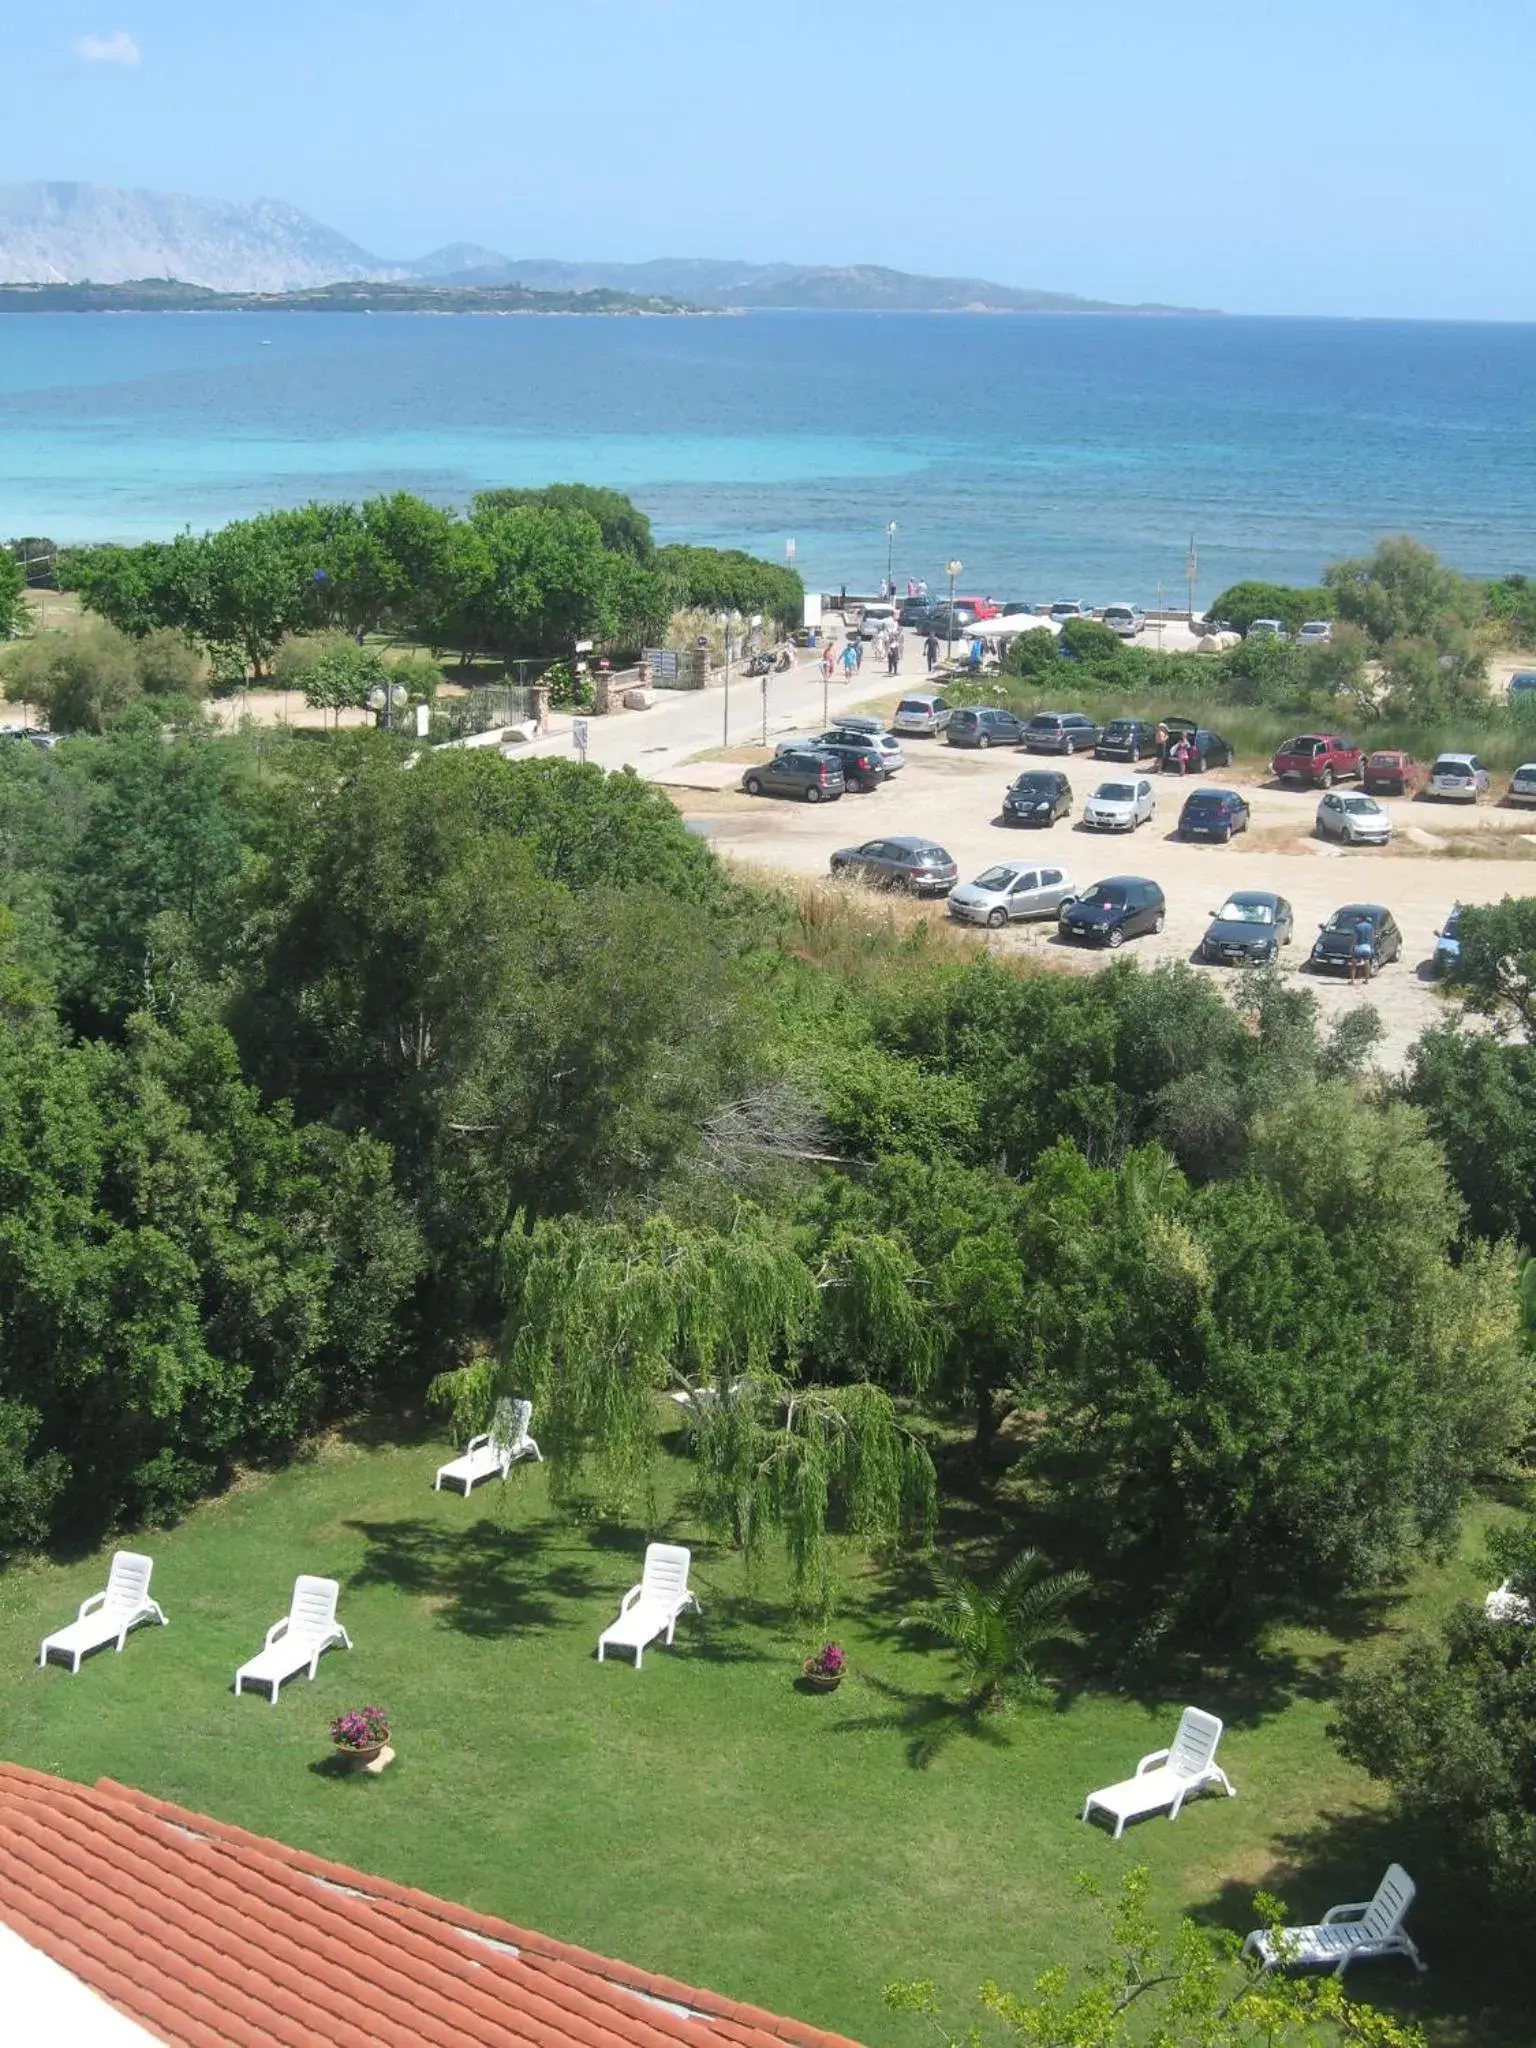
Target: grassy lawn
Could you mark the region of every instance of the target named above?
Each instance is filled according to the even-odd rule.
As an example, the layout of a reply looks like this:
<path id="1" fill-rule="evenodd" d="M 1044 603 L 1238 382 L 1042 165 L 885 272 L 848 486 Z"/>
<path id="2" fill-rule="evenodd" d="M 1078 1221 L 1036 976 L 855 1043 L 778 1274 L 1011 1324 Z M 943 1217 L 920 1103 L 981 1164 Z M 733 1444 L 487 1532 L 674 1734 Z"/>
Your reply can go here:
<path id="1" fill-rule="evenodd" d="M 961 1734 L 921 1769 L 912 1751 L 937 1724 L 950 1664 L 898 1628 L 905 1597 L 875 1572 L 852 1575 L 837 1630 L 858 1675 L 831 1698 L 805 1695 L 792 1683 L 808 1644 L 786 1623 L 774 1584 L 747 1589 L 740 1566 L 667 1511 L 687 1472 L 676 1457 L 660 1461 L 661 1529 L 692 1541 L 704 1620 L 682 1622 L 676 1650 L 651 1649 L 642 1672 L 593 1660 L 596 1636 L 637 1574 L 644 1530 L 557 1515 L 537 1467 L 464 1500 L 429 1490 L 441 1445 L 333 1441 L 307 1462 L 239 1486 L 173 1530 L 145 1539 L 169 1623 L 68 1671 L 35 1669 L 36 1642 L 105 1579 L 101 1557 L 23 1568 L 0 1580 L 0 1745 L 8 1758 L 85 1781 L 104 1774 L 326 1855 L 868 2041 L 917 2048 L 917 2023 L 884 2014 L 880 1987 L 898 1975 L 933 1975 L 959 2015 L 987 1976 L 1022 1988 L 1046 1962 L 1089 1952 L 1095 1923 L 1071 1880 L 1083 1868 L 1112 1883 L 1135 1860 L 1151 1864 L 1164 1904 L 1243 1926 L 1253 1885 L 1274 1882 L 1307 1914 L 1370 1891 L 1391 1854 L 1412 1855 L 1381 1826 L 1374 1787 L 1339 1759 L 1324 1734 L 1333 1682 L 1359 1641 L 1296 1635 L 1240 1676 L 1204 1680 L 1198 1698 L 1229 1721 L 1221 1756 L 1239 1793 L 1133 1829 L 1120 1844 L 1078 1820 L 1083 1795 L 1170 1738 L 1183 1692 L 1152 1699 L 1077 1689 L 1056 1708 L 1008 1716 L 986 1743 Z M 1461 1961 L 1449 1903 L 1428 1898 L 1413 1924 L 1434 1972 L 1421 1986 L 1395 1965 L 1360 1972 L 1356 1990 L 1432 2021 L 1438 2040 L 1528 2040 L 1516 1986 L 1496 1986 Z M 355 1651 L 328 1654 L 316 1683 L 290 1682 L 277 1708 L 230 1691 L 234 1666 L 256 1650 L 300 1569 L 337 1575 Z M 367 1700 L 389 1707 L 399 1762 L 379 1781 L 326 1775 L 329 1718 Z M 1482 1584 L 1471 1531 L 1462 1560 L 1424 1578 L 1407 1603 L 1416 1621 Z"/>

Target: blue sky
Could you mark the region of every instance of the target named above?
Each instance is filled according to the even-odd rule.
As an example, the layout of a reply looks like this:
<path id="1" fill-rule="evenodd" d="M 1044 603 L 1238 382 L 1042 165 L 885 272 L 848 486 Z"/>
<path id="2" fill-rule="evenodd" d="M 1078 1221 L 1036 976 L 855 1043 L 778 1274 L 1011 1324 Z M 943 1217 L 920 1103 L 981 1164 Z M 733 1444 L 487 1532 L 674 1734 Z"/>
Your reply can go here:
<path id="1" fill-rule="evenodd" d="M 738 0 L 440 0 L 269 0 L 242 10 L 187 0 L 67 0 L 7 11 L 0 181 L 73 178 L 239 199 L 282 197 L 384 255 L 417 255 L 447 240 L 478 240 L 511 254 L 621 259 L 680 254 L 898 265 L 1130 300 L 1152 298 L 1245 311 L 1536 320 L 1536 162 L 1529 102 L 1536 65 L 1536 7 L 1522 0 L 1274 0 L 1266 7 L 1208 0 L 1086 0 L 1048 11 L 1012 0 L 825 0 L 746 6 Z"/>

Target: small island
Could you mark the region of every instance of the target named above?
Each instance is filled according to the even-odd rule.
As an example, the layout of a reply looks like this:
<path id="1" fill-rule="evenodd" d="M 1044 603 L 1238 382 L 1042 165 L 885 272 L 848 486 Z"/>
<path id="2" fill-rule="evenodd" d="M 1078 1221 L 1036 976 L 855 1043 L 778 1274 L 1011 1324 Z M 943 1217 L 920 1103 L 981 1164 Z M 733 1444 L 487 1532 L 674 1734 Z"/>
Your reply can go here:
<path id="1" fill-rule="evenodd" d="M 114 283 L 25 283 L 0 285 L 0 313 L 215 312 L 315 312 L 440 314 L 679 315 L 699 309 L 669 297 L 600 288 L 561 291 L 541 290 L 521 285 L 443 285 L 361 280 L 340 282 L 289 292 L 224 292 L 172 279 L 150 278 Z"/>

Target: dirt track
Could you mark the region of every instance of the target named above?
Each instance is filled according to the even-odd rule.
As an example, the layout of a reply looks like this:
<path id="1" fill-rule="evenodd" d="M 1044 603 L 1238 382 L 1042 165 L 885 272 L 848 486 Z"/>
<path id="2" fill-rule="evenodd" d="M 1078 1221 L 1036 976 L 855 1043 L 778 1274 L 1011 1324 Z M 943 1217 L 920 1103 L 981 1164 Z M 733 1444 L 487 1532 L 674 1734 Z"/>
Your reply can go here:
<path id="1" fill-rule="evenodd" d="M 1277 787 L 1267 775 L 1239 769 L 1188 780 L 1154 774 L 1157 816 L 1133 835 L 1088 833 L 1073 819 L 1041 831 L 1011 828 L 1000 820 L 1004 787 L 1025 767 L 1063 767 L 1073 782 L 1077 809 L 1099 781 L 1124 775 L 1116 764 L 1021 755 L 1012 750 L 968 751 L 920 740 L 904 742 L 908 765 L 881 790 L 819 807 L 724 792 L 673 789 L 678 805 L 721 853 L 793 875 L 825 875 L 834 849 L 892 833 L 929 833 L 954 856 L 965 879 L 1001 858 L 1048 859 L 1063 864 L 1084 888 L 1105 875 L 1137 872 L 1161 883 L 1169 905 L 1164 934 L 1130 942 L 1126 952 L 1143 960 L 1192 959 L 1205 926 L 1228 892 L 1245 888 L 1273 888 L 1293 904 L 1297 935 L 1282 964 L 1315 992 L 1325 1018 L 1364 1000 L 1377 1006 L 1387 1031 L 1377 1059 L 1389 1070 L 1400 1067 L 1413 1040 L 1445 1010 L 1428 968 L 1436 931 L 1455 902 L 1494 902 L 1504 895 L 1536 892 L 1536 816 L 1486 802 L 1475 807 L 1386 798 L 1397 833 L 1389 848 L 1339 849 L 1312 836 L 1318 793 Z M 1303 968 L 1316 929 L 1340 904 L 1358 900 L 1385 902 L 1405 933 L 1404 961 L 1385 969 L 1368 991 Z M 1172 836 L 1183 796 L 1200 782 L 1243 788 L 1253 807 L 1253 828 L 1226 847 L 1186 844 Z M 1104 955 L 1062 942 L 1049 921 L 985 935 L 987 944 L 1086 971 L 1101 965 Z M 1199 966 L 1199 971 L 1230 982 L 1232 970 Z"/>

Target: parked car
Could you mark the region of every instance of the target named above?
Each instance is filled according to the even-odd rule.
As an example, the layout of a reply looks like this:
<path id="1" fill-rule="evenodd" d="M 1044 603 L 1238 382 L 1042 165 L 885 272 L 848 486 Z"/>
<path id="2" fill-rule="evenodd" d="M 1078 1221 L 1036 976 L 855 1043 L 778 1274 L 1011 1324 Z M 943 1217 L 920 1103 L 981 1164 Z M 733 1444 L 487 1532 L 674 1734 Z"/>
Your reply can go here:
<path id="1" fill-rule="evenodd" d="M 1337 839 L 1344 844 L 1386 844 L 1393 838 L 1392 818 L 1372 796 L 1351 792 L 1330 791 L 1321 798 L 1316 812 L 1315 827 L 1318 836 Z"/>
<path id="2" fill-rule="evenodd" d="M 1325 620 L 1313 620 L 1302 623 L 1296 636 L 1297 644 L 1301 646 L 1327 645 L 1331 643 L 1332 635 L 1332 622 Z"/>
<path id="3" fill-rule="evenodd" d="M 1354 957 L 1358 931 L 1362 923 L 1369 927 L 1371 950 L 1370 972 L 1375 975 L 1383 965 L 1401 958 L 1403 942 L 1401 933 L 1390 912 L 1382 906 L 1373 904 L 1349 904 L 1339 909 L 1321 928 L 1310 953 L 1310 963 L 1317 970 L 1348 971 Z"/>
<path id="4" fill-rule="evenodd" d="M 1136 605 L 1116 603 L 1108 605 L 1103 610 L 1102 621 L 1109 629 L 1126 639 L 1134 638 L 1144 629 L 1147 617 L 1143 608 Z"/>
<path id="5" fill-rule="evenodd" d="M 1436 932 L 1436 945 L 1432 960 L 1432 971 L 1438 978 L 1446 975 L 1459 958 L 1462 909 L 1459 904 L 1454 906 L 1443 927 Z"/>
<path id="6" fill-rule="evenodd" d="M 1095 748 L 1097 758 L 1122 760 L 1134 763 L 1157 754 L 1156 728 L 1152 722 L 1133 718 L 1113 719 L 1101 729 Z"/>
<path id="7" fill-rule="evenodd" d="M 1060 867 L 1037 867 L 1005 862 L 989 868 L 971 882 L 952 889 L 947 902 L 950 915 L 961 921 L 998 928 L 1009 922 L 1056 914 L 1076 899 L 1077 890 L 1069 873 Z"/>
<path id="8" fill-rule="evenodd" d="M 1281 620 L 1276 618 L 1258 618 L 1251 621 L 1246 637 L 1250 639 L 1262 640 L 1267 639 L 1282 642 L 1289 642 L 1290 636 Z"/>
<path id="9" fill-rule="evenodd" d="M 1536 802 L 1536 761 L 1520 765 L 1513 774 L 1507 796 L 1509 802 L 1519 804 Z"/>
<path id="10" fill-rule="evenodd" d="M 1467 753 L 1446 753 L 1438 756 L 1431 769 L 1424 793 L 1439 799 L 1475 803 L 1480 794 L 1488 790 L 1490 783 L 1489 772 L 1476 755 Z"/>
<path id="11" fill-rule="evenodd" d="M 1034 770 L 1021 774 L 1005 793 L 1003 800 L 1003 816 L 1006 823 L 1048 826 L 1073 812 L 1073 791 L 1069 779 L 1063 772 Z"/>
<path id="12" fill-rule="evenodd" d="M 901 698 L 891 722 L 892 731 L 901 735 L 935 737 L 943 731 L 948 722 L 950 710 L 947 700 L 940 694 L 922 692 Z"/>
<path id="13" fill-rule="evenodd" d="M 878 886 L 901 888 L 918 895 L 947 895 L 958 877 L 957 865 L 945 849 L 930 840 L 912 835 L 872 840 L 860 846 L 841 849 L 831 856 L 830 869 L 834 877 L 850 875 Z"/>
<path id="14" fill-rule="evenodd" d="M 999 616 L 1000 609 L 997 601 L 989 596 L 966 595 L 956 594 L 955 603 L 957 610 L 966 609 L 974 621 L 982 621 Z"/>
<path id="15" fill-rule="evenodd" d="M 1163 930 L 1167 905 L 1159 884 L 1141 877 L 1118 876 L 1097 883 L 1061 912 L 1058 929 L 1063 937 L 1101 943 L 1117 950 L 1127 938 Z"/>
<path id="16" fill-rule="evenodd" d="M 900 743 L 891 732 L 882 728 L 871 730 L 862 722 L 839 723 L 818 737 L 816 744 L 834 746 L 852 743 L 861 744 L 879 753 L 886 775 L 895 775 L 906 763 Z"/>
<path id="17" fill-rule="evenodd" d="M 824 738 L 817 743 L 820 750 L 835 756 L 842 765 L 846 789 L 871 792 L 889 778 L 885 761 L 874 738 L 845 734 Z"/>
<path id="18" fill-rule="evenodd" d="M 1271 759 L 1271 771 L 1281 782 L 1294 781 L 1324 789 L 1331 788 L 1336 781 L 1358 779 L 1363 775 L 1365 758 L 1362 750 L 1341 735 L 1327 732 L 1302 734 L 1286 742 Z"/>
<path id="19" fill-rule="evenodd" d="M 1209 729 L 1201 727 L 1194 721 L 1183 717 L 1170 717 L 1163 721 L 1166 735 L 1161 752 L 1159 765 L 1164 771 L 1198 773 L 1213 767 L 1230 766 L 1235 756 L 1231 743 Z M 1186 743 L 1190 751 L 1187 765 L 1181 770 L 1180 749 Z"/>
<path id="20" fill-rule="evenodd" d="M 1084 804 L 1082 823 L 1085 828 L 1097 830 L 1135 831 L 1142 823 L 1151 821 L 1155 811 L 1155 797 L 1151 783 L 1145 776 L 1132 779 L 1102 782 Z"/>
<path id="21" fill-rule="evenodd" d="M 1086 751 L 1095 747 L 1099 738 L 1099 727 L 1085 713 L 1042 713 L 1031 716 L 1023 730 L 1023 741 L 1029 751 L 1073 754 L 1080 750 Z"/>
<path id="22" fill-rule="evenodd" d="M 839 799 L 844 793 L 846 781 L 842 762 L 836 754 L 820 747 L 799 745 L 781 751 L 768 763 L 748 768 L 743 775 L 740 787 L 752 797 L 768 795 L 795 797 L 812 804 Z"/>
<path id="23" fill-rule="evenodd" d="M 1052 604 L 1048 615 L 1051 620 L 1059 624 L 1075 618 L 1091 618 L 1093 608 L 1085 602 L 1078 600 L 1061 600 Z"/>
<path id="24" fill-rule="evenodd" d="M 1185 839 L 1206 839 L 1226 843 L 1238 832 L 1248 830 L 1251 822 L 1251 810 L 1247 800 L 1236 791 L 1220 788 L 1203 788 L 1191 792 L 1184 802 L 1178 824 L 1178 836 Z"/>
<path id="25" fill-rule="evenodd" d="M 1294 929 L 1293 910 L 1286 899 L 1269 891 L 1245 891 L 1232 894 L 1214 915 L 1200 944 L 1200 959 L 1212 964 L 1263 964 L 1275 961 L 1282 947 L 1291 943 Z"/>
<path id="26" fill-rule="evenodd" d="M 905 629 L 925 628 L 929 622 L 934 609 L 931 598 L 913 596 L 902 600 L 897 607 L 898 623 Z"/>
<path id="27" fill-rule="evenodd" d="M 952 710 L 945 728 L 945 741 L 952 746 L 986 748 L 997 745 L 1019 745 L 1024 737 L 1024 723 L 1012 712 L 998 707 L 965 707 Z"/>
<path id="28" fill-rule="evenodd" d="M 1372 795 L 1410 795 L 1417 786 L 1422 772 L 1420 765 L 1410 753 L 1395 749 L 1373 751 L 1366 759 L 1362 774 L 1362 783 L 1365 790 Z"/>
<path id="29" fill-rule="evenodd" d="M 1510 705 L 1528 704 L 1536 700 L 1536 670 L 1516 670 L 1511 674 L 1507 687 L 1507 697 Z"/>

